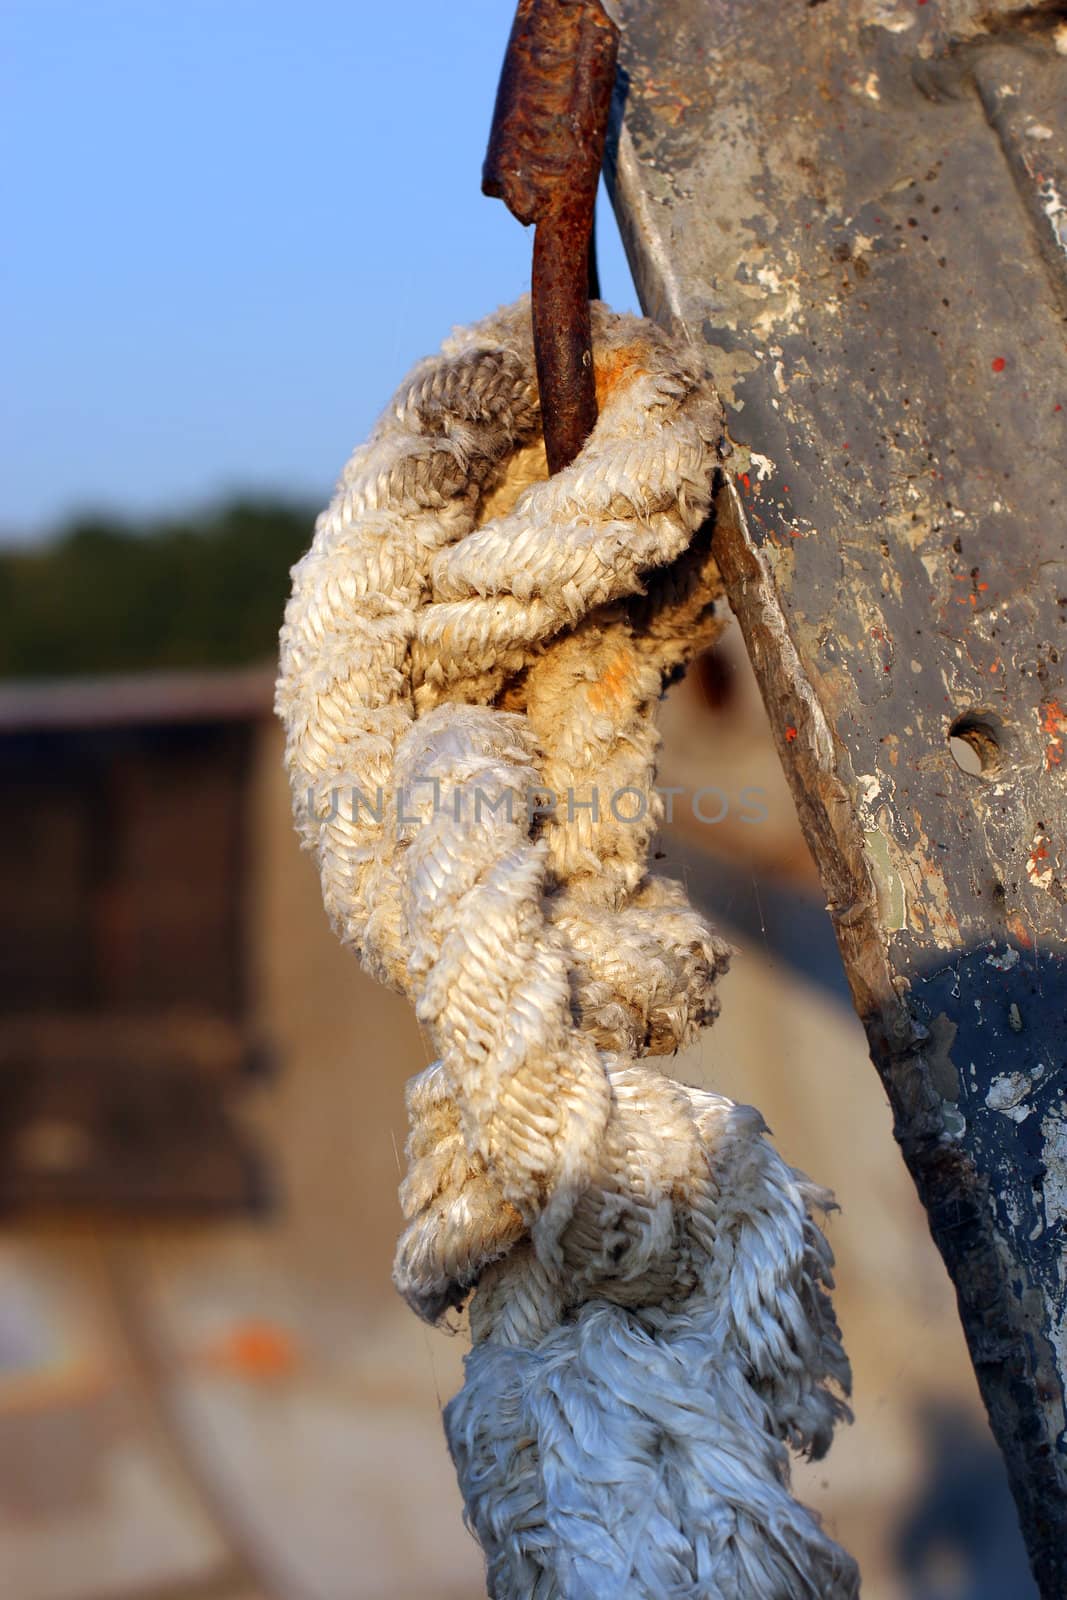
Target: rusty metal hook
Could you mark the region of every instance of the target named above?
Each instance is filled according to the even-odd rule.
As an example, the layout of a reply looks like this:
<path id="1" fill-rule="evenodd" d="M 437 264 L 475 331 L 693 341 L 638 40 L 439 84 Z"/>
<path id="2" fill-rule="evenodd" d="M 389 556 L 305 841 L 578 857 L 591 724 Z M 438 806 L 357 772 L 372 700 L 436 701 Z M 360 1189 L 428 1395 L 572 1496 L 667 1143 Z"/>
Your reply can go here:
<path id="1" fill-rule="evenodd" d="M 590 256 L 596 197 L 615 73 L 619 31 L 598 0 L 519 0 L 499 83 L 482 184 L 484 194 L 501 199 L 523 225 L 535 224 L 532 281 L 533 332 L 547 461 L 552 474 L 575 458 L 597 419 L 589 308 Z"/>

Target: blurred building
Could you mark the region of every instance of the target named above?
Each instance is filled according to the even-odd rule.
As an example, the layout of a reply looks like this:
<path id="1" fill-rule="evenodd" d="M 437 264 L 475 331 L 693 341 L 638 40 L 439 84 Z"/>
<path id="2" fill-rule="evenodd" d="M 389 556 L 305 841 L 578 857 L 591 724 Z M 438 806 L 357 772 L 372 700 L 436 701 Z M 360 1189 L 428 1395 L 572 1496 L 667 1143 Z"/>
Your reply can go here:
<path id="1" fill-rule="evenodd" d="M 0 875 L 9 898 L 0 958 L 0 1207 L 81 1202 L 100 1206 L 194 1210 L 239 1209 L 254 1203 L 263 1176 L 226 1113 L 227 1102 L 263 1054 L 255 1022 L 245 910 L 252 864 L 247 851 L 255 749 L 271 707 L 271 673 L 255 671 L 24 684 L 0 690 Z"/>
<path id="2" fill-rule="evenodd" d="M 0 1571 L 12 1600 L 472 1600 L 482 1593 L 480 1556 L 465 1532 L 438 1412 L 460 1381 L 464 1334 L 426 1331 L 396 1298 L 389 1279 L 404 1134 L 403 1083 L 429 1059 L 408 1003 L 368 981 L 327 929 L 313 864 L 297 849 L 267 671 L 6 690 L 0 696 L 5 922 L 0 1117 Z M 703 824 L 681 805 L 659 868 L 679 874 L 739 946 L 718 1022 L 675 1066 L 679 1075 L 760 1105 L 785 1155 L 835 1189 L 843 1210 L 829 1224 L 838 1263 L 837 1305 L 855 1371 L 855 1419 L 823 1463 L 797 1466 L 797 1488 L 862 1561 L 868 1600 L 1026 1600 L 1030 1589 L 999 1458 L 988 1436 L 947 1281 L 891 1135 L 890 1116 L 844 988 L 814 875 L 743 658 L 731 644 L 715 667 L 676 686 L 664 708 L 664 783 L 720 789 L 729 802 L 718 824 Z M 747 823 L 733 799 L 756 787 L 765 818 Z"/>

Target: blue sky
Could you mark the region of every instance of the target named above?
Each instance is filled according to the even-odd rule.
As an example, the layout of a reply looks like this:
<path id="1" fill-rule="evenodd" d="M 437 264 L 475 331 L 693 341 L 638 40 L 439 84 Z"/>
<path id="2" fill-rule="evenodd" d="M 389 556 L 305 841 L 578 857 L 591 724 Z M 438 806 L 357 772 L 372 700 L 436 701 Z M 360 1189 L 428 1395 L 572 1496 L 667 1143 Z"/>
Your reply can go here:
<path id="1" fill-rule="evenodd" d="M 6 235 L 0 264 L 4 314 L 0 478 L 0 538 L 33 537 L 79 509 L 179 510 L 241 488 L 321 497 L 414 358 L 435 347 L 452 324 L 472 319 L 520 292 L 527 284 L 532 234 L 480 193 L 480 169 L 512 7 L 509 0 L 371 0 L 0 0 L 0 136 L 8 156 L 1 201 Z M 622 309 L 636 304 L 609 210 L 601 205 L 601 270 L 605 296 Z"/>

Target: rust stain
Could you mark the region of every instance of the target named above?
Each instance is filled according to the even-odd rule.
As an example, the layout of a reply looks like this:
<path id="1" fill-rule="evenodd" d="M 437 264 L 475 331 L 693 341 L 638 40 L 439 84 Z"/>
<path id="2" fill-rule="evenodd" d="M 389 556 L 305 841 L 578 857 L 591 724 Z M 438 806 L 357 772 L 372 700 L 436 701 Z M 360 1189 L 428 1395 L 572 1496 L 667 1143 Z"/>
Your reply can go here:
<path id="1" fill-rule="evenodd" d="M 915 842 L 908 853 L 912 864 L 916 871 L 916 882 L 922 889 L 915 902 L 916 922 L 945 948 L 958 946 L 960 935 L 959 923 L 954 911 L 948 886 L 940 866 L 931 852 L 921 813 L 912 807 L 912 821 L 916 831 Z"/>
<path id="2" fill-rule="evenodd" d="M 625 387 L 645 374 L 641 364 L 647 353 L 647 346 L 644 341 L 636 341 L 630 345 L 624 346 L 600 357 L 594 356 L 594 370 L 596 397 L 599 406 L 603 407 L 611 396 L 621 387 Z"/>
<path id="3" fill-rule="evenodd" d="M 672 127 L 677 127 L 687 112 L 694 105 L 693 98 L 679 87 L 653 81 L 648 84 L 648 100 L 660 117 Z"/>
<path id="4" fill-rule="evenodd" d="M 628 648 L 619 652 L 611 663 L 598 677 L 597 681 L 589 687 L 588 704 L 595 711 L 606 711 L 609 707 L 624 704 L 630 696 L 632 688 L 633 668 L 632 651 Z"/>

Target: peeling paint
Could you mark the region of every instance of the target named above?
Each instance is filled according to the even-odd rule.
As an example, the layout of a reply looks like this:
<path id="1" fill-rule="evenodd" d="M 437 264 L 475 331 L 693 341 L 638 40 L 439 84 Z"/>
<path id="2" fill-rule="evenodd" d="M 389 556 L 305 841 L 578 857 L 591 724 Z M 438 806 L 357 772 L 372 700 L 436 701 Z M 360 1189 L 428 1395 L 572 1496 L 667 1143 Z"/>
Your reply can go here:
<path id="1" fill-rule="evenodd" d="M 943 1108 L 943 1121 L 946 1134 L 953 1139 L 962 1140 L 967 1132 L 967 1121 L 957 1107 L 946 1104 Z"/>
<path id="2" fill-rule="evenodd" d="M 1067 714 L 1057 699 L 1047 699 L 1042 702 L 1038 712 L 1040 726 L 1045 739 L 1045 771 L 1064 765 L 1065 749 L 1067 742 Z"/>
<path id="3" fill-rule="evenodd" d="M 1040 203 L 1055 239 L 1060 248 L 1067 252 L 1067 208 L 1054 179 L 1050 176 L 1044 178 L 1039 184 Z"/>
<path id="4" fill-rule="evenodd" d="M 783 273 L 777 266 L 764 265 L 756 268 L 753 275 L 755 282 L 745 282 L 743 276 L 739 281 L 741 292 L 747 299 L 757 301 L 762 308 L 750 320 L 751 327 L 756 334 L 766 337 L 779 331 L 788 333 L 796 331 L 802 323 L 802 303 L 798 278 Z"/>
<path id="5" fill-rule="evenodd" d="M 875 870 L 874 875 L 879 894 L 879 908 L 888 930 L 898 931 L 908 926 L 908 902 L 903 877 L 893 864 L 894 847 L 890 836 L 879 829 L 866 829 L 863 836 Z"/>
<path id="6" fill-rule="evenodd" d="M 1021 1102 L 1032 1090 L 1033 1084 L 1028 1075 L 1018 1072 L 995 1076 L 985 1096 L 985 1104 L 992 1110 L 1004 1113 L 1019 1123 L 1031 1114 L 1032 1107 L 1022 1107 Z"/>
<path id="7" fill-rule="evenodd" d="M 1062 1236 L 1067 1219 L 1067 1120 L 1063 1119 L 1065 1109 L 1062 1105 L 1057 1111 L 1048 1111 L 1042 1122 L 1044 1176 L 1041 1184 L 1046 1232 L 1058 1228 Z M 1059 1313 L 1053 1332 L 1062 1371 L 1067 1363 L 1067 1249 L 1061 1248 L 1058 1253 L 1059 1269 Z"/>
<path id="8" fill-rule="evenodd" d="M 931 940 L 943 949 L 958 949 L 960 942 L 960 928 L 943 870 L 930 851 L 929 841 L 922 827 L 921 817 L 913 808 L 911 820 L 915 831 L 915 839 L 909 850 L 909 858 L 914 875 L 918 880 L 913 901 L 913 913 L 910 926 L 924 928 Z"/>
<path id="9" fill-rule="evenodd" d="M 1039 830 L 1034 834 L 1026 864 L 1026 872 L 1031 883 L 1036 887 L 1047 890 L 1052 888 L 1054 878 L 1053 867 L 1050 857 L 1048 836 Z"/>
<path id="10" fill-rule="evenodd" d="M 866 9 L 866 17 L 871 24 L 880 27 L 893 34 L 901 34 L 915 26 L 916 18 L 914 10 L 900 0 L 874 0 Z"/>
<path id="11" fill-rule="evenodd" d="M 1045 1172 L 1042 1184 L 1046 1227 L 1050 1228 L 1067 1221 L 1067 1123 L 1064 1119 L 1064 1107 L 1057 1110 L 1048 1112 L 1042 1122 L 1043 1149 L 1042 1156 Z M 1067 1254 L 1061 1265 L 1067 1275 Z"/>

